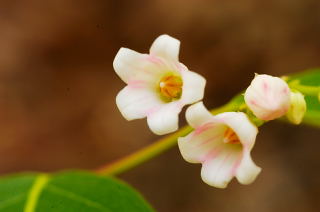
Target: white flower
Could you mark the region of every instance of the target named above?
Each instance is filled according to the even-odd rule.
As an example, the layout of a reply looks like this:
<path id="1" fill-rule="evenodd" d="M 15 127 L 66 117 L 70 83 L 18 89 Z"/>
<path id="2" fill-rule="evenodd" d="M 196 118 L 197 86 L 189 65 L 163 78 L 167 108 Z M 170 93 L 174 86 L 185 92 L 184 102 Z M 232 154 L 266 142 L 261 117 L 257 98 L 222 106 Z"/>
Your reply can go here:
<path id="1" fill-rule="evenodd" d="M 255 116 L 262 120 L 272 120 L 280 117 L 284 115 L 288 111 L 290 104 L 290 90 L 286 82 L 280 78 L 267 75 L 256 75 L 251 84 L 247 89 L 244 97 L 245 101 L 248 106 L 252 111 Z"/>
<path id="2" fill-rule="evenodd" d="M 294 124 L 300 124 L 302 121 L 304 117 L 307 107 L 306 102 L 303 95 L 299 92 L 291 92 L 290 99 L 290 107 L 288 112 L 287 115 L 288 120 Z"/>
<path id="3" fill-rule="evenodd" d="M 191 163 L 202 163 L 201 176 L 204 182 L 212 186 L 224 189 L 232 178 L 236 177 L 241 184 L 248 184 L 252 183 L 260 172 L 261 168 L 257 167 L 252 160 L 250 154 L 252 148 L 253 148 L 258 130 L 257 127 L 250 122 L 245 114 L 241 112 L 227 112 L 214 116 L 203 106 L 202 101 L 187 108 L 186 117 L 188 122 L 195 130 L 185 137 L 179 138 L 178 141 L 179 148 L 184 159 Z"/>
<path id="4" fill-rule="evenodd" d="M 142 54 L 126 48 L 121 48 L 115 57 L 113 64 L 115 71 L 124 82 L 128 84 L 124 89 L 120 91 L 116 98 L 116 102 L 119 109 L 123 116 L 128 120 L 139 119 L 147 117 L 147 121 L 150 128 L 153 132 L 160 135 L 172 132 L 178 130 L 178 115 L 184 105 L 196 102 L 202 99 L 204 94 L 205 80 L 202 76 L 188 70 L 186 66 L 179 62 L 178 58 L 180 41 L 167 35 L 161 35 L 155 40 L 150 49 L 150 54 Z"/>

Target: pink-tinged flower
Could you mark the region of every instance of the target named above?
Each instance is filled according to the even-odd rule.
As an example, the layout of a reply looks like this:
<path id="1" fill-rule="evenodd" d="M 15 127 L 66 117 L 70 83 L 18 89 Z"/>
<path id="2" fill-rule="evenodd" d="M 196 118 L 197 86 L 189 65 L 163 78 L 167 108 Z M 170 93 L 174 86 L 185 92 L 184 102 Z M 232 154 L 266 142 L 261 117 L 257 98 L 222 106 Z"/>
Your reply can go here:
<path id="1" fill-rule="evenodd" d="M 150 54 L 142 54 L 126 48 L 121 48 L 118 52 L 114 60 L 113 64 L 115 71 L 119 76 L 127 85 L 124 89 L 120 91 L 116 98 L 116 102 L 119 109 L 123 116 L 128 120 L 139 119 L 147 117 L 147 121 L 150 128 L 153 132 L 160 135 L 172 132 L 178 130 L 178 115 L 184 105 L 196 102 L 202 99 L 204 94 L 204 89 L 206 81 L 203 77 L 196 73 L 189 71 L 187 67 L 180 63 L 178 59 L 180 41 L 167 35 L 161 35 L 155 40 L 150 49 Z"/>
<path id="2" fill-rule="evenodd" d="M 244 96 L 246 104 L 251 110 L 255 116 L 262 120 L 266 120 L 266 121 L 275 119 L 280 117 L 287 113 L 290 106 L 290 90 L 286 82 L 280 78 L 267 75 L 256 75 L 251 84 L 247 89 Z"/>
<path id="3" fill-rule="evenodd" d="M 248 184 L 252 183 L 260 172 L 262 168 L 257 167 L 252 160 L 250 153 L 254 145 L 256 137 L 258 131 L 256 126 L 251 123 L 245 113 L 239 112 L 227 112 L 214 116 L 203 106 L 202 101 L 187 108 L 186 117 L 188 122 L 195 130 L 185 137 L 178 138 L 179 148 L 184 159 L 191 163 L 202 163 L 201 176 L 204 182 L 212 186 L 224 189 L 232 178 L 236 177 L 241 184 Z"/>

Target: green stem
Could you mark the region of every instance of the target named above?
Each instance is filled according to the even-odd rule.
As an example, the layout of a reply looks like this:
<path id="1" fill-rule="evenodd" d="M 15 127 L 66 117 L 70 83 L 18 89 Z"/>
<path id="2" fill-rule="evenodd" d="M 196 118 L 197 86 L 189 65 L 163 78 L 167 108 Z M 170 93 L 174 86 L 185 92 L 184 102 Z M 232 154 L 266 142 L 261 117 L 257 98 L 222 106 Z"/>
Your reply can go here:
<path id="1" fill-rule="evenodd" d="M 104 175 L 117 175 L 122 173 L 149 160 L 150 159 L 164 152 L 174 146 L 178 137 L 183 136 L 189 133 L 192 129 L 191 127 L 187 126 L 186 126 L 181 129 L 175 133 L 165 137 L 144 148 L 110 164 L 108 164 L 97 170 L 98 173 Z"/>
<path id="2" fill-rule="evenodd" d="M 300 80 L 295 80 L 289 83 L 290 88 L 297 90 L 306 95 L 314 96 L 318 96 L 320 92 L 320 86 L 313 86 L 301 85 L 299 81 Z"/>
<path id="3" fill-rule="evenodd" d="M 178 131 L 159 140 L 150 145 L 139 150 L 125 157 L 110 164 L 100 167 L 96 172 L 102 175 L 117 175 L 127 171 L 163 153 L 173 147 L 177 144 L 177 139 L 188 134 L 193 129 L 189 126 L 185 126 Z M 235 102 L 231 101 L 231 102 L 221 107 L 211 110 L 211 114 L 216 114 L 224 112 L 236 110 L 240 106 Z"/>

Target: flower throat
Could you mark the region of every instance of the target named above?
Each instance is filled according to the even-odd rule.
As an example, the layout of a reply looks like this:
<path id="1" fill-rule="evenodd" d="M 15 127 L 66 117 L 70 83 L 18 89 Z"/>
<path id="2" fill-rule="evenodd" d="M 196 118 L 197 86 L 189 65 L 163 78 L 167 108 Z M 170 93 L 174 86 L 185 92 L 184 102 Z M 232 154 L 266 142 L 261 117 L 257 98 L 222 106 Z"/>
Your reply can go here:
<path id="1" fill-rule="evenodd" d="M 176 100 L 180 98 L 182 93 L 182 87 L 183 83 L 181 77 L 173 75 L 169 75 L 162 78 L 159 83 L 159 87 L 161 99 L 165 101 L 166 102 L 170 102 Z"/>

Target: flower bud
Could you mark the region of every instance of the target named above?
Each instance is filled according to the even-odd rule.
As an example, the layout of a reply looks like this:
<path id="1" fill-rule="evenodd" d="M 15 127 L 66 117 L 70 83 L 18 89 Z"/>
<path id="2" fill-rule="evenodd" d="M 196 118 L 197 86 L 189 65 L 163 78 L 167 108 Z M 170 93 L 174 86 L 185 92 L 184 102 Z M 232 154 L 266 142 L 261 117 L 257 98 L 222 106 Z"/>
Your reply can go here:
<path id="1" fill-rule="evenodd" d="M 244 97 L 247 105 L 256 117 L 262 120 L 266 120 L 266 121 L 275 119 L 280 117 L 287 113 L 290 105 L 290 90 L 286 82 L 280 78 L 267 75 L 256 75 L 251 84 L 247 89 Z"/>
<path id="2" fill-rule="evenodd" d="M 300 124 L 303 119 L 304 116 L 307 108 L 306 103 L 306 102 L 303 95 L 299 92 L 291 92 L 290 99 L 290 107 L 288 112 L 287 115 L 288 120 L 294 124 Z"/>

